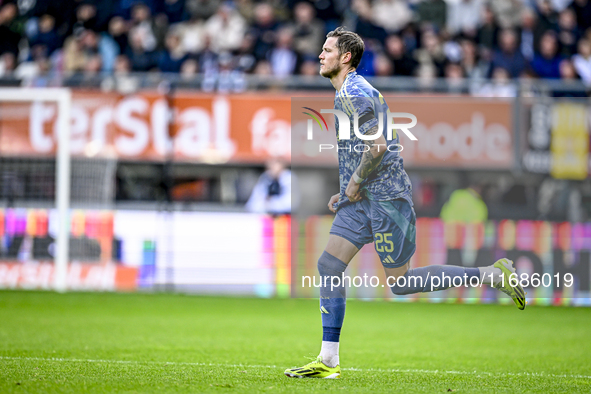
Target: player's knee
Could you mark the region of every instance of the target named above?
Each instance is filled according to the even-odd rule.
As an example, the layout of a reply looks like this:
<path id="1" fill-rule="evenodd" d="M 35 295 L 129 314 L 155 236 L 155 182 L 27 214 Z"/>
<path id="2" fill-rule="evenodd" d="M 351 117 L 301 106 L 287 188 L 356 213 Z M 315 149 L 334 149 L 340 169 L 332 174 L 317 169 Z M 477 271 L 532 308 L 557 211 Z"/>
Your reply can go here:
<path id="1" fill-rule="evenodd" d="M 348 265 L 337 258 L 331 255 L 325 251 L 320 257 L 317 264 L 318 270 L 321 276 L 340 276 L 345 270 Z"/>

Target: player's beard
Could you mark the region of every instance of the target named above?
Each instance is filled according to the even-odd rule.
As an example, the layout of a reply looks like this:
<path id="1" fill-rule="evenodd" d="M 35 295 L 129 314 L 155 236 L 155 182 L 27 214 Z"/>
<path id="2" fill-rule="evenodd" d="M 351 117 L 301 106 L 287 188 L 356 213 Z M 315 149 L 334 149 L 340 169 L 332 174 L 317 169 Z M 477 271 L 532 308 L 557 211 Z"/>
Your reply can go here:
<path id="1" fill-rule="evenodd" d="M 339 73 L 340 69 L 338 64 L 331 68 L 327 68 L 327 64 L 324 64 L 324 69 L 321 68 L 319 72 L 322 77 L 329 78 L 329 79 L 333 77 Z"/>

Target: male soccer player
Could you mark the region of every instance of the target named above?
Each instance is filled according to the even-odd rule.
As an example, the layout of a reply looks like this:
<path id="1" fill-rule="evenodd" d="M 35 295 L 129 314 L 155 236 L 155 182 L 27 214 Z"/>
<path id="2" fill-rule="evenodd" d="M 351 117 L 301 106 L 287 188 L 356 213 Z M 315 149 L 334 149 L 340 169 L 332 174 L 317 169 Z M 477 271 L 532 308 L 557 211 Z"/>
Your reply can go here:
<path id="1" fill-rule="evenodd" d="M 384 124 L 382 130 L 386 130 L 388 108 L 382 95 L 363 78 L 355 72 L 364 51 L 364 43 L 358 35 L 340 27 L 328 34 L 320 55 L 320 75 L 330 79 L 336 91 L 335 108 L 347 114 L 352 125 L 357 111 L 359 131 L 362 135 L 378 137 L 372 140 L 362 140 L 351 133 L 351 140 L 338 140 L 340 192 L 331 197 L 327 207 L 336 214 L 326 248 L 318 261 L 318 269 L 324 285 L 320 287 L 320 306 L 323 330 L 322 348 L 316 360 L 302 367 L 285 370 L 284 374 L 290 377 L 340 378 L 339 351 L 339 339 L 344 317 L 346 301 L 345 283 L 332 287 L 331 276 L 341 278 L 348 264 L 364 244 L 375 242 L 375 248 L 384 267 L 392 292 L 397 295 L 443 290 L 455 286 L 481 282 L 491 285 L 512 297 L 518 308 L 523 310 L 526 304 L 524 291 L 519 284 L 512 286 L 508 277 L 515 272 L 512 261 L 502 258 L 489 267 L 474 268 L 446 265 L 433 265 L 409 270 L 409 261 L 415 251 L 415 215 L 411 195 L 412 188 L 399 154 L 398 137 L 394 132 L 391 140 L 387 140 L 379 131 L 379 118 Z M 360 144 L 366 145 L 363 149 L 353 148 Z"/>

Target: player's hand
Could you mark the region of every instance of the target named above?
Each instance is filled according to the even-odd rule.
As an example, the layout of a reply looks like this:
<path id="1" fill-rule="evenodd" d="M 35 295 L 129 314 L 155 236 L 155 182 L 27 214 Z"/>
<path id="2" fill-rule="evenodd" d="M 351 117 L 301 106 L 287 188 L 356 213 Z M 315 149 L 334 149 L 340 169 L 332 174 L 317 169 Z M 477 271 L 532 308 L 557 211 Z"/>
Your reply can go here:
<path id="1" fill-rule="evenodd" d="M 328 207 L 331 212 L 336 213 L 336 211 L 333 207 L 333 204 L 337 203 L 340 197 L 340 193 L 337 193 L 331 197 L 328 203 Z"/>
<path id="2" fill-rule="evenodd" d="M 359 191 L 360 184 L 357 183 L 351 178 L 346 189 L 345 194 L 348 197 L 349 201 L 354 202 L 360 201 L 362 198 L 361 194 Z"/>

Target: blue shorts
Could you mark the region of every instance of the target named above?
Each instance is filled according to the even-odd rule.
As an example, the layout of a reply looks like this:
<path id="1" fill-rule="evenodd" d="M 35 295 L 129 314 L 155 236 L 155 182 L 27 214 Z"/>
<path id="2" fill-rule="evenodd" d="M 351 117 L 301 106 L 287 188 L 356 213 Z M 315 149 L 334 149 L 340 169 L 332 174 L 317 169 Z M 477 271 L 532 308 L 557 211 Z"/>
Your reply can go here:
<path id="1" fill-rule="evenodd" d="M 352 243 L 359 249 L 366 244 L 375 242 L 375 248 L 384 267 L 389 268 L 401 267 L 409 261 L 416 249 L 416 215 L 412 206 L 406 199 L 399 199 L 391 201 L 372 201 L 364 199 L 356 203 L 347 205 L 338 210 L 329 233 L 346 239 Z"/>

